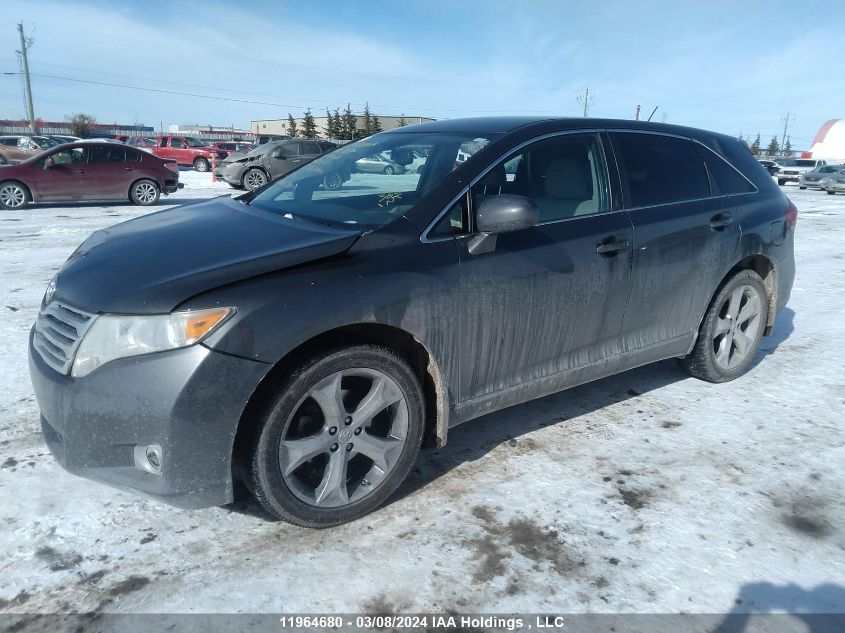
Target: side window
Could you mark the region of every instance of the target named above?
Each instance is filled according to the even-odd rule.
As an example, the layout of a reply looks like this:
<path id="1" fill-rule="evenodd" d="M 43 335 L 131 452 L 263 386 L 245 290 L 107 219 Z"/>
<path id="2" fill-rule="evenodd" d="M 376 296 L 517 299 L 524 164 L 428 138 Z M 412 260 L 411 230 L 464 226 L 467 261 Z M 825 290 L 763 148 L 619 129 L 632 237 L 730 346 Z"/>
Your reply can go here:
<path id="1" fill-rule="evenodd" d="M 297 156 L 301 155 L 300 147 L 300 143 L 287 143 L 282 146 L 284 150 L 285 155 L 289 157 Z"/>
<path id="2" fill-rule="evenodd" d="M 703 158 L 710 176 L 712 195 L 729 195 L 753 192 L 757 189 L 731 165 L 722 158 L 707 148 L 695 144 L 696 149 Z"/>
<path id="3" fill-rule="evenodd" d="M 167 147 L 167 140 L 169 140 L 165 137 L 161 139 L 160 142 L 159 146 L 162 147 Z"/>
<path id="4" fill-rule="evenodd" d="M 77 147 L 55 152 L 51 155 L 54 165 L 78 164 L 87 162 L 88 152 L 90 148 Z"/>
<path id="5" fill-rule="evenodd" d="M 320 150 L 318 144 L 315 142 L 301 142 L 303 156 L 304 155 L 313 155 L 320 154 Z"/>
<path id="6" fill-rule="evenodd" d="M 171 148 L 184 148 L 184 144 L 182 140 L 177 138 L 172 138 L 170 144 Z"/>
<path id="7" fill-rule="evenodd" d="M 431 230 L 428 234 L 429 238 L 437 238 L 448 237 L 467 233 L 469 231 L 468 218 L 468 211 L 466 205 L 466 197 L 464 194 L 438 222 Z"/>
<path id="8" fill-rule="evenodd" d="M 511 155 L 488 171 L 472 188 L 473 205 L 476 210 L 486 197 L 504 194 L 513 194 L 528 197 L 536 203 L 540 212 L 539 223 L 543 223 L 603 212 L 609 209 L 607 181 L 604 157 L 598 135 L 591 134 L 567 134 L 536 142 Z"/>
<path id="9" fill-rule="evenodd" d="M 125 158 L 125 151 L 123 147 L 117 146 L 116 147 L 108 146 L 94 145 L 89 148 L 89 163 L 109 163 L 124 162 Z"/>
<path id="10" fill-rule="evenodd" d="M 141 162 L 142 158 L 142 153 L 138 151 L 127 149 L 125 152 L 125 158 L 126 162 Z"/>
<path id="11" fill-rule="evenodd" d="M 710 193 L 709 183 L 704 164 L 690 141 L 686 139 L 656 134 L 633 132 L 618 132 L 613 134 L 621 162 L 623 184 L 627 196 L 626 207 L 634 207 L 665 204 L 708 197 Z"/>

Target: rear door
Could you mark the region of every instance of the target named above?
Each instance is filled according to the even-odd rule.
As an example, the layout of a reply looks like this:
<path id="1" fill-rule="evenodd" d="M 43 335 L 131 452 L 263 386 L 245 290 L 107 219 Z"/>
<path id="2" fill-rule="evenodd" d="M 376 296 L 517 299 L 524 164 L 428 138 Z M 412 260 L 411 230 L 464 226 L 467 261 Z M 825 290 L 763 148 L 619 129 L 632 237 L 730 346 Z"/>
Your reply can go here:
<path id="1" fill-rule="evenodd" d="M 611 206 L 608 169 L 599 133 L 565 133 L 531 143 L 494 165 L 471 189 L 469 204 L 475 211 L 486 198 L 506 194 L 526 196 L 537 204 L 540 214 L 538 226 L 527 229 L 499 234 L 494 251 L 476 255 L 469 252 L 469 239 L 457 239 L 461 268 L 462 303 L 460 307 L 461 401 L 495 399 L 497 392 L 515 387 L 541 390 L 551 378 L 558 388 L 611 372 L 619 349 L 618 339 L 631 275 L 631 224 L 626 213 Z M 448 235 L 462 222 L 459 208 L 451 219 L 446 215 L 439 230 Z"/>
<path id="2" fill-rule="evenodd" d="M 634 365 L 657 358 L 686 353 L 702 317 L 720 281 L 734 263 L 741 236 L 741 229 L 731 197 L 711 189 L 701 145 L 685 138 L 659 133 L 618 131 L 611 134 L 622 181 L 625 203 L 633 225 L 633 269 L 630 296 L 622 328 L 621 343 L 622 352 L 628 355 L 622 366 Z"/>
<path id="3" fill-rule="evenodd" d="M 127 149 L 123 146 L 116 144 L 92 145 L 89 149 L 88 170 L 89 188 L 85 196 L 94 199 L 102 199 L 123 198 L 127 196 L 134 173 L 134 166 L 126 162 Z"/>

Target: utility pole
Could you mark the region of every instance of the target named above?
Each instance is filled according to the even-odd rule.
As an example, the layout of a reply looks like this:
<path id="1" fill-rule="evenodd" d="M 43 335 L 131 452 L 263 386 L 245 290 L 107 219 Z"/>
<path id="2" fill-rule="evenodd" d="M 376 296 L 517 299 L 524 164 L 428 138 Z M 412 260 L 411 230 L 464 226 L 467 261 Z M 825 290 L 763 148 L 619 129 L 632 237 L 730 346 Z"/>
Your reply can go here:
<path id="1" fill-rule="evenodd" d="M 640 114 L 640 110 L 641 106 L 638 104 L 636 107 L 635 120 L 638 121 L 639 121 Z"/>
<path id="2" fill-rule="evenodd" d="M 27 54 L 27 50 L 33 43 L 32 39 L 27 40 L 24 35 L 23 25 L 22 22 L 17 25 L 17 29 L 19 33 L 21 49 L 17 52 L 21 55 L 24 77 L 24 86 L 28 118 L 31 132 L 35 133 L 36 129 L 31 88 L 29 71 Z"/>
<path id="3" fill-rule="evenodd" d="M 579 96 L 577 100 L 579 104 L 583 105 L 583 116 L 588 117 L 589 106 L 593 103 L 594 99 L 590 96 L 589 92 L 589 88 L 587 87 L 584 94 Z"/>
<path id="4" fill-rule="evenodd" d="M 783 135 L 780 147 L 783 148 L 785 145 L 787 134 L 788 129 L 790 122 L 790 112 L 788 112 L 785 118 L 784 117 L 781 121 L 784 125 Z M 794 117 L 792 117 L 791 122 L 795 121 Z"/>

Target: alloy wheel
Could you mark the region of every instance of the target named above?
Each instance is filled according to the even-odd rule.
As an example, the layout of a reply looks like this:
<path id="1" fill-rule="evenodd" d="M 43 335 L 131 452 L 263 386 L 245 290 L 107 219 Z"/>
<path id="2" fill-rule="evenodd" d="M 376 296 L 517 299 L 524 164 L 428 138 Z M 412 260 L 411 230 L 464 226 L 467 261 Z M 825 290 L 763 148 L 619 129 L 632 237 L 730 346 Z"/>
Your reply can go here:
<path id="1" fill-rule="evenodd" d="M 713 332 L 713 348 L 716 363 L 722 370 L 730 370 L 741 364 L 753 350 L 756 339 L 763 322 L 762 315 L 762 307 L 764 303 L 757 289 L 750 285 L 742 285 L 733 290 L 720 308 Z"/>
<path id="2" fill-rule="evenodd" d="M 253 190 L 258 188 L 262 186 L 266 183 L 266 178 L 262 172 L 258 170 L 252 170 L 246 175 L 245 183 L 248 189 Z"/>
<path id="3" fill-rule="evenodd" d="M 407 402 L 397 382 L 383 372 L 368 368 L 351 368 L 335 372 L 315 384 L 296 405 L 286 423 L 282 439 L 279 443 L 279 466 L 286 485 L 301 500 L 316 507 L 340 507 L 356 502 L 375 491 L 397 464 L 407 440 L 409 425 L 409 411 Z"/>
<path id="4" fill-rule="evenodd" d="M 157 192 L 155 186 L 148 182 L 142 182 L 135 186 L 135 198 L 142 204 L 149 204 L 155 201 Z"/>
<path id="5" fill-rule="evenodd" d="M 26 193 L 21 186 L 13 183 L 12 183 L 1 186 L 0 191 L 0 201 L 6 208 L 17 208 L 23 206 L 26 200 Z"/>

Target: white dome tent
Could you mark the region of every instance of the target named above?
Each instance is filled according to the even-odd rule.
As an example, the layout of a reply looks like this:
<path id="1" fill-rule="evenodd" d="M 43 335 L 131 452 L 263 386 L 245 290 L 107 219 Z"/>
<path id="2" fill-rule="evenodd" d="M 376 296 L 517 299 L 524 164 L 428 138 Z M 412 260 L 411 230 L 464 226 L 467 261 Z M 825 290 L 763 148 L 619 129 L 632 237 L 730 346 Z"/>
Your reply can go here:
<path id="1" fill-rule="evenodd" d="M 836 162 L 845 162 L 845 119 L 831 119 L 824 123 L 817 133 L 809 150 L 803 153 L 802 157 L 808 158 L 823 159 Z"/>

